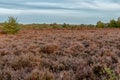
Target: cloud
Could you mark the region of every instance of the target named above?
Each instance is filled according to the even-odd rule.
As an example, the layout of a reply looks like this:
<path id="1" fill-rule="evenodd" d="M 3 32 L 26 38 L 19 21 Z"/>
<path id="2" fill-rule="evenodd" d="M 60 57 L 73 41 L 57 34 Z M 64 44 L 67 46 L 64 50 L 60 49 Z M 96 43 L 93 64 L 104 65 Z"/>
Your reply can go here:
<path id="1" fill-rule="evenodd" d="M 35 16 L 35 18 L 38 18 L 38 16 L 43 17 L 43 15 L 46 16 L 52 16 L 52 18 L 57 19 L 56 21 L 65 21 L 70 22 L 68 21 L 67 20 L 69 16 L 69 20 L 72 19 L 74 20 L 70 20 L 74 22 L 74 21 L 79 22 L 79 18 L 81 22 L 85 22 L 87 23 L 91 21 L 91 19 L 95 21 L 94 22 L 98 20 L 98 19 L 107 20 L 111 18 L 118 17 L 120 12 L 120 1 L 118 0 L 58 0 L 60 1 L 56 0 L 10 0 L 4 1 L 6 0 L 1 0 L 0 3 L 0 16 L 3 15 L 12 15 L 25 16 L 29 15 L 28 17 L 32 15 L 33 16 Z M 48 18 L 48 20 L 52 21 L 52 20 Z M 38 15 L 37 17 L 34 15 Z M 29 20 L 30 19 L 26 20 L 29 21 Z M 59 18 L 61 20 L 58 20 Z"/>
<path id="2" fill-rule="evenodd" d="M 115 11 L 120 10 L 120 2 L 119 4 L 118 0 L 112 1 L 113 0 L 109 0 L 103 1 L 105 0 L 98 0 L 100 1 L 96 0 L 91 0 L 93 1 L 89 0 L 63 0 L 65 1 L 61 0 L 61 2 L 51 2 L 54 0 L 46 1 L 47 0 L 42 1 L 34 0 L 36 1 L 31 0 L 27 1 L 29 0 L 23 1 L 18 0 L 15 2 L 0 1 L 0 8 L 5 8 L 16 9 L 20 9 L 18 10 L 22 9 L 26 10 L 35 9 L 39 10 L 44 9 L 48 10 L 51 9 L 51 10 L 56 9 L 54 10 L 58 9 L 65 10 L 69 10 L 82 11 L 80 10 L 84 11 L 88 11 L 86 10 L 91 11 L 89 10 L 94 11 L 92 10 L 99 11 Z"/>
<path id="3" fill-rule="evenodd" d="M 91 3 L 83 2 L 78 5 L 81 5 L 88 8 L 97 10 L 110 11 L 120 10 L 120 4 L 118 3 L 111 2 L 105 1 L 94 1 L 94 3 L 93 1 L 91 5 Z"/>
<path id="4" fill-rule="evenodd" d="M 55 6 L 53 7 L 57 6 L 60 6 L 60 3 L 56 3 L 44 2 L 28 2 L 24 3 L 27 5 L 38 6 Z"/>
<path id="5" fill-rule="evenodd" d="M 0 16 L 2 14 L 6 15 L 11 14 L 13 15 L 17 14 L 21 14 L 22 10 L 12 9 L 0 8 Z"/>
<path id="6" fill-rule="evenodd" d="M 120 3 L 110 2 L 111 1 L 106 1 L 100 0 L 102 1 L 94 0 L 93 1 L 87 0 L 73 0 L 75 1 L 71 0 L 72 1 L 64 3 L 62 2 L 59 3 L 55 2 L 57 3 L 49 2 L 26 2 L 25 4 L 28 6 L 30 6 L 34 8 L 35 7 L 39 9 L 43 8 L 46 9 L 57 9 L 72 10 L 99 10 L 103 11 L 101 10 L 106 11 L 111 11 L 120 10 Z"/>
<path id="7" fill-rule="evenodd" d="M 42 14 L 51 15 L 60 15 L 58 16 L 62 15 L 66 15 L 65 16 L 70 14 L 74 14 L 72 15 L 77 14 L 80 12 L 75 12 L 70 10 L 66 10 L 52 9 L 14 9 L 4 8 L 0 8 L 0 12 L 1 10 L 0 15 L 16 15 L 29 14 L 27 15 L 31 14 L 35 14 L 33 15 L 38 14 L 36 15 L 40 14 L 38 15 Z"/>

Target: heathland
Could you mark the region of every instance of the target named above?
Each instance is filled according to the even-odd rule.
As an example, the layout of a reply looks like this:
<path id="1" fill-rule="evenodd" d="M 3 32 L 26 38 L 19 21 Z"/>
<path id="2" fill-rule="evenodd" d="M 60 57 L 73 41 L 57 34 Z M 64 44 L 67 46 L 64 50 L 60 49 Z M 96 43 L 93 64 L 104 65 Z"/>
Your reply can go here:
<path id="1" fill-rule="evenodd" d="M 92 25 L 73 25 L 65 24 L 65 23 L 62 25 L 54 23 L 55 24 L 33 24 L 25 25 L 16 23 L 18 22 L 13 17 L 9 17 L 9 20 L 2 24 L 1 23 L 0 34 L 0 80 L 119 80 L 120 78 L 120 36 L 119 21 L 114 21 L 112 20 L 110 24 L 105 24 L 99 21 L 96 26 Z M 112 26 L 111 28 L 107 27 L 106 26 Z M 105 25 L 105 26 L 104 28 L 103 25 Z"/>
<path id="2" fill-rule="evenodd" d="M 57 29 L 45 28 L 39 29 L 27 28 L 23 28 L 16 34 L 5 34 L 1 33 L 0 36 L 0 80 L 119 80 L 120 74 L 120 29 L 116 28 L 117 29 L 113 28 L 112 29 L 108 28 L 103 29 L 97 28 L 89 28 L 69 29 L 61 28 Z"/>

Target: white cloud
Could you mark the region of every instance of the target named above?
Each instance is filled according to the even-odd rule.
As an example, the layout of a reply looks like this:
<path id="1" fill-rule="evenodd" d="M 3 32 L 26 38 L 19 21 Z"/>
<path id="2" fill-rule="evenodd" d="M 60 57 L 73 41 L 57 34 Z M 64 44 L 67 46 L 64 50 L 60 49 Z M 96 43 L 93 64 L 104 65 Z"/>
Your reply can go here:
<path id="1" fill-rule="evenodd" d="M 102 1 L 104 0 L 99 1 L 95 0 L 91 1 L 91 3 L 88 2 L 91 0 L 75 0 L 74 2 L 68 3 L 61 3 L 63 2 L 59 3 L 55 3 L 54 1 L 54 3 L 50 2 L 52 3 L 46 2 L 28 2 L 24 3 L 27 7 L 28 5 L 32 7 L 33 5 L 33 7 L 36 6 L 40 6 L 40 10 L 39 8 L 35 9 L 29 8 L 30 9 L 25 8 L 27 9 L 17 9 L 13 8 L 13 9 L 4 8 L 0 8 L 0 12 L 1 10 L 0 14 L 51 14 L 62 15 L 66 14 L 64 15 L 75 14 L 73 15 L 80 13 L 82 14 L 82 12 L 89 12 L 86 10 L 90 10 L 88 11 L 92 10 L 91 12 L 95 10 L 104 11 L 120 11 L 120 4 L 118 3 L 112 3 L 108 1 Z M 46 8 L 47 9 L 42 9 L 42 6 L 45 6 Z M 56 7 L 55 9 L 49 8 L 51 7 Z"/>
<path id="2" fill-rule="evenodd" d="M 68 21 L 69 23 L 69 20 L 78 21 L 78 22 L 81 21 L 81 22 L 83 21 L 87 23 L 88 19 L 94 22 L 96 19 L 96 21 L 100 20 L 105 19 L 105 21 L 119 16 L 120 10 L 120 3 L 116 0 L 117 1 L 113 0 L 63 0 L 59 1 L 51 0 L 18 0 L 6 1 L 1 0 L 0 7 L 0 16 L 12 15 L 19 16 L 24 16 L 23 18 L 25 19 L 24 20 L 28 21 L 33 18 L 35 18 L 39 20 L 38 18 L 43 19 L 45 19 L 40 17 L 46 17 L 47 16 L 46 20 L 50 20 L 51 23 L 52 19 L 49 19 L 47 18 L 51 17 L 56 19 L 57 18 L 59 22 L 59 18 L 61 18 L 61 22 L 66 20 L 64 20 L 64 18 L 68 19 Z M 26 18 L 24 18 L 25 16 L 28 16 L 28 19 Z M 32 16 L 34 17 L 31 17 Z M 36 16 L 38 17 L 35 17 Z"/>
<path id="3" fill-rule="evenodd" d="M 90 9 L 94 10 L 98 10 L 109 11 L 113 11 L 120 10 L 120 3 L 111 2 L 110 0 L 105 0 L 107 1 L 103 0 L 98 0 L 100 1 L 96 0 L 91 1 L 89 0 L 74 0 L 76 1 L 70 0 L 73 1 L 73 6 L 72 4 L 71 8 L 83 9 L 87 9 L 92 10 Z"/>
<path id="4" fill-rule="evenodd" d="M 37 6 L 60 6 L 60 3 L 55 3 L 43 2 L 27 2 L 24 4 L 28 5 Z"/>
<path id="5" fill-rule="evenodd" d="M 106 1 L 101 0 L 103 1 L 94 1 L 91 3 L 86 2 L 76 3 L 81 6 L 77 6 L 80 7 L 91 9 L 100 10 L 105 10 L 103 11 L 107 10 L 105 11 L 111 11 L 120 10 L 120 4 L 119 3 L 115 3 Z"/>
<path id="6" fill-rule="evenodd" d="M 75 1 L 71 0 L 69 1 L 71 2 L 61 3 L 54 3 L 50 2 L 52 3 L 46 2 L 27 2 L 26 5 L 35 6 L 37 6 L 42 7 L 40 6 L 51 7 L 62 8 L 68 10 L 66 9 L 71 10 L 69 9 L 75 10 L 73 9 L 78 10 L 82 10 L 80 9 L 85 10 L 83 9 L 92 10 L 102 10 L 111 11 L 120 10 L 120 3 L 117 3 L 111 2 L 107 0 L 106 1 L 102 0 L 98 1 L 98 0 L 89 1 L 91 0 L 73 0 Z"/>
<path id="7" fill-rule="evenodd" d="M 39 14 L 44 14 L 51 15 L 49 14 L 58 15 L 67 15 L 77 13 L 79 12 L 75 12 L 70 10 L 66 10 L 52 9 L 26 9 L 28 10 L 24 9 L 26 10 L 22 9 L 12 9 L 4 8 L 0 8 L 0 12 L 1 10 L 0 15 L 16 15 L 29 14 L 27 15 L 31 14 L 35 14 L 33 15 L 37 14 L 41 15 Z"/>
<path id="8" fill-rule="evenodd" d="M 0 14 L 5 14 L 3 15 L 12 14 L 21 14 L 22 10 L 13 9 L 1 8 L 0 9 Z"/>
<path id="9" fill-rule="evenodd" d="M 105 2 L 101 2 L 97 1 L 95 2 L 96 6 L 96 9 L 105 10 L 113 11 L 116 10 L 120 10 L 120 4 L 118 3 Z"/>

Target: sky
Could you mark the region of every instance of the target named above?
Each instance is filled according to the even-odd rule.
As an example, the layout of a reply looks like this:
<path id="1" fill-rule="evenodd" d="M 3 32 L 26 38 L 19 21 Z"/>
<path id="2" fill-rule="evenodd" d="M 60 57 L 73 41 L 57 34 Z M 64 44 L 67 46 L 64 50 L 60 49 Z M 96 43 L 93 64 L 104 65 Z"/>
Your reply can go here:
<path id="1" fill-rule="evenodd" d="M 18 22 L 26 24 L 33 23 L 55 23 L 53 22 L 60 23 L 79 24 L 94 24 L 98 21 L 100 20 L 104 22 L 107 22 L 112 19 L 117 19 L 120 15 L 120 0 L 0 0 L 0 22 L 5 22 L 3 21 L 7 20 L 8 16 L 13 16 L 18 18 Z"/>

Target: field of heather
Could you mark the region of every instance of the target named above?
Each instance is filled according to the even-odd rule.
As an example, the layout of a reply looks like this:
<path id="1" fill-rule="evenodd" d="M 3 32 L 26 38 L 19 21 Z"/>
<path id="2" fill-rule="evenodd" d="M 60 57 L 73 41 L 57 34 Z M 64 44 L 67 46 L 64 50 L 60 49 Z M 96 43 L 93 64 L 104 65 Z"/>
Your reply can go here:
<path id="1" fill-rule="evenodd" d="M 0 34 L 0 80 L 120 80 L 120 29 L 81 29 L 77 30 L 65 29 L 26 29 L 28 30 L 24 29 L 20 31 L 19 32 L 19 33 L 14 35 L 8 34 Z"/>

